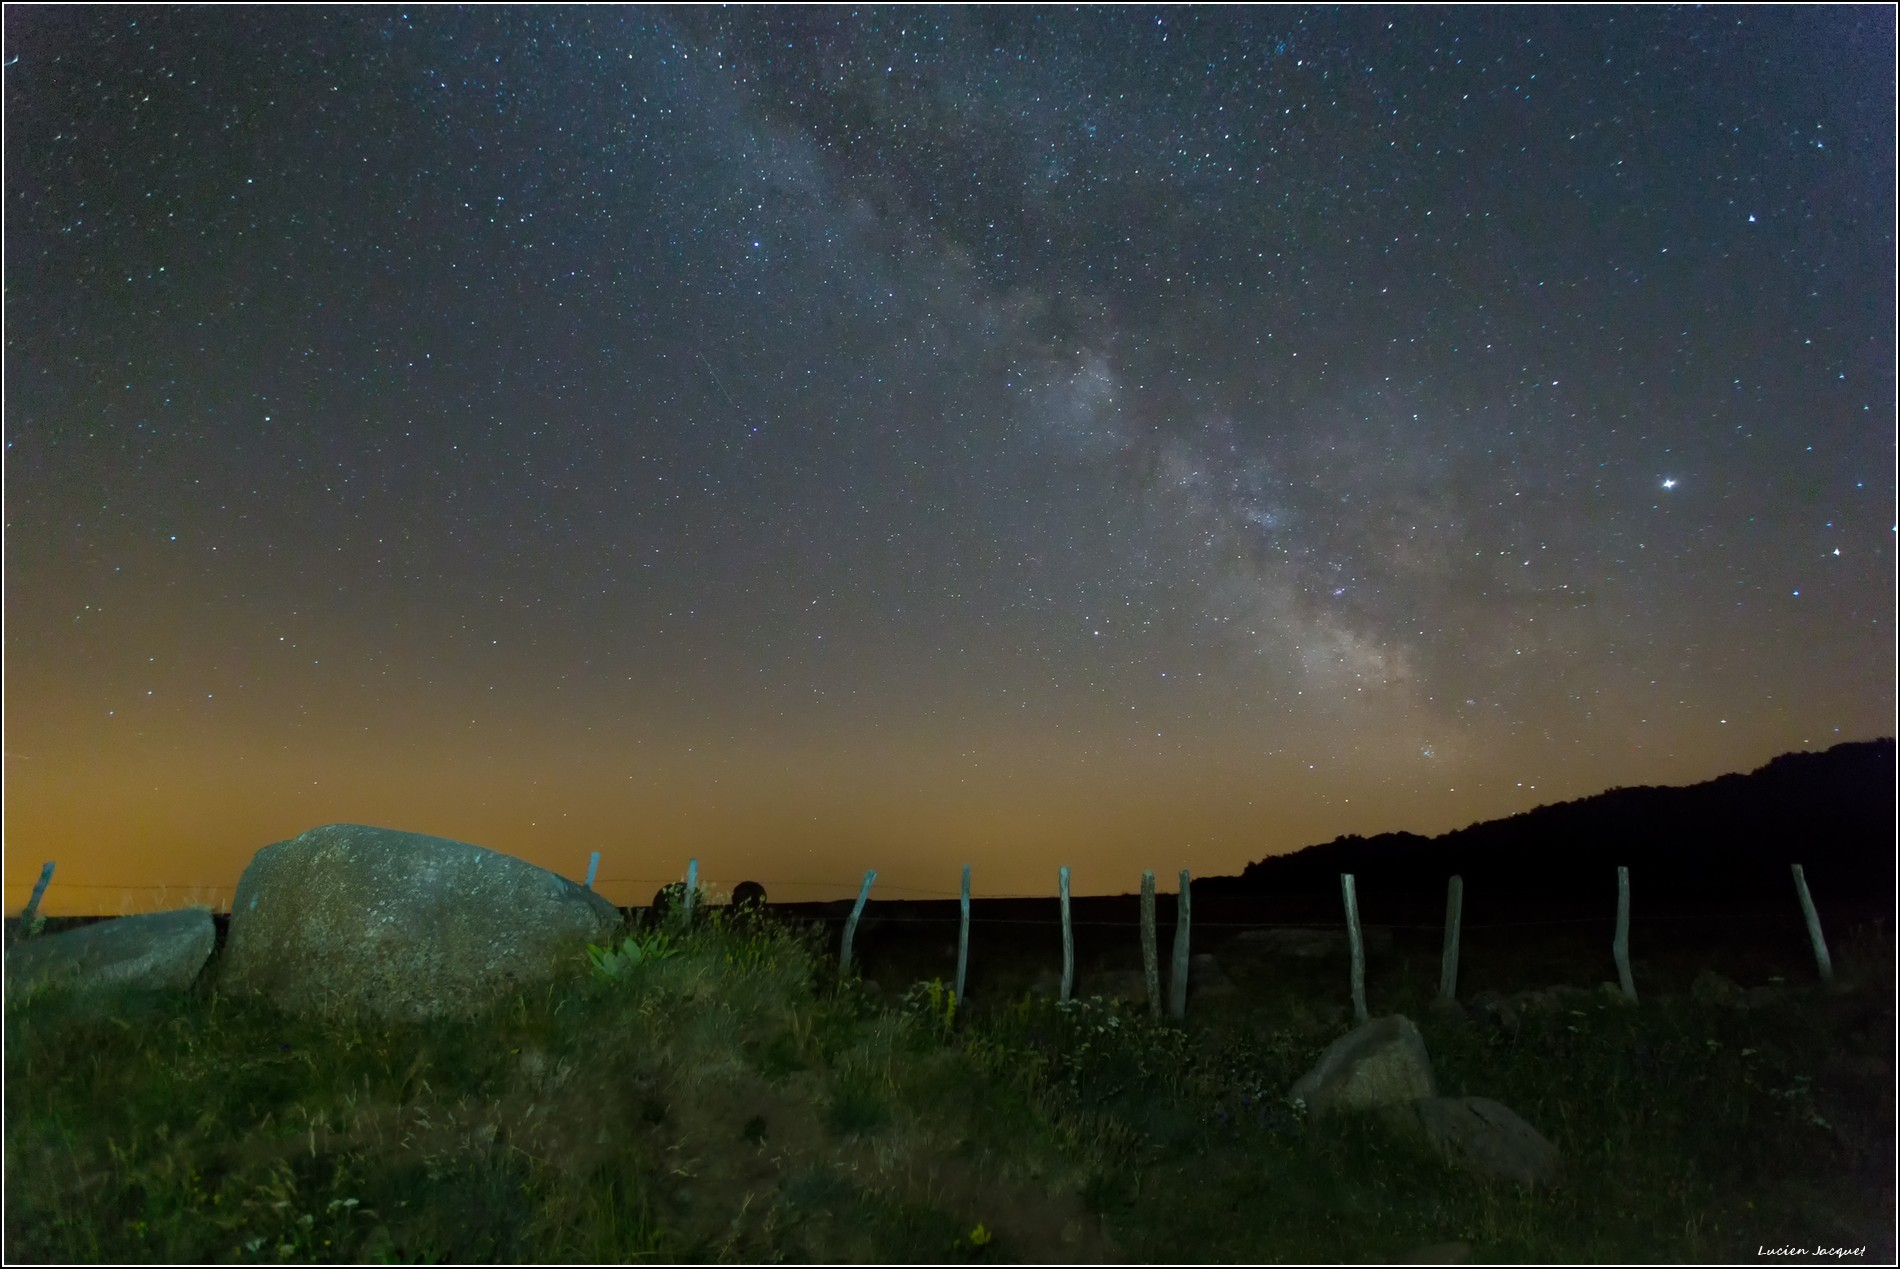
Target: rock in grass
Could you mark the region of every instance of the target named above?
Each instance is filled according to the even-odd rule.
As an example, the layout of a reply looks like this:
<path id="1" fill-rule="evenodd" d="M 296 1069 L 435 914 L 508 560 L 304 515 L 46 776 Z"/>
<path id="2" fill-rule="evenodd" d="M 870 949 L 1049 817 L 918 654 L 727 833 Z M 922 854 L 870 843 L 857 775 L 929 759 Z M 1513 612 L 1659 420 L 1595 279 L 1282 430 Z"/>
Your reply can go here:
<path id="1" fill-rule="evenodd" d="M 1201 953 L 1190 956 L 1189 977 L 1189 991 L 1191 999 L 1226 997 L 1236 995 L 1238 990 L 1214 955 L 1210 953 Z M 1145 977 L 1141 999 L 1145 999 Z"/>
<path id="2" fill-rule="evenodd" d="M 1138 969 L 1102 970 L 1082 976 L 1083 994 L 1136 1004 L 1145 1005 L 1148 999 L 1145 973 Z"/>
<path id="3" fill-rule="evenodd" d="M 323 826 L 259 850 L 239 880 L 220 976 L 224 988 L 263 994 L 293 1013 L 360 1011 L 380 1016 L 418 1018 L 469 1014 L 518 990 L 545 982 L 588 941 L 605 942 L 621 922 L 620 911 L 596 893 L 526 861 L 485 848 L 431 836 L 361 825 Z"/>
<path id="4" fill-rule="evenodd" d="M 190 908 L 117 918 L 26 941 L 13 946 L 5 957 L 5 991 L 9 1000 L 21 999 L 42 988 L 59 985 L 82 995 L 110 989 L 181 991 L 191 987 L 213 951 L 216 930 L 209 910 Z"/>
<path id="5" fill-rule="evenodd" d="M 1396 1014 L 1368 1021 L 1329 1046 L 1312 1069 L 1291 1088 L 1288 1098 L 1303 1103 L 1310 1118 L 1342 1110 L 1362 1110 L 1434 1096 L 1437 1091 L 1428 1053 L 1416 1025 L 1409 1018 Z"/>
<path id="6" fill-rule="evenodd" d="M 1561 1159 L 1555 1146 L 1513 1111 L 1497 1101 L 1482 1097 L 1431 1097 L 1387 1110 L 1392 1124 L 1422 1139 L 1453 1166 L 1487 1179 L 1512 1182 L 1524 1187 L 1559 1185 L 1561 1178 Z"/>
<path id="7" fill-rule="evenodd" d="M 1744 990 L 1735 982 L 1711 970 L 1704 970 L 1697 975 L 1691 986 L 1692 997 L 1699 1003 L 1732 1007 L 1740 1006 L 1745 998 Z"/>

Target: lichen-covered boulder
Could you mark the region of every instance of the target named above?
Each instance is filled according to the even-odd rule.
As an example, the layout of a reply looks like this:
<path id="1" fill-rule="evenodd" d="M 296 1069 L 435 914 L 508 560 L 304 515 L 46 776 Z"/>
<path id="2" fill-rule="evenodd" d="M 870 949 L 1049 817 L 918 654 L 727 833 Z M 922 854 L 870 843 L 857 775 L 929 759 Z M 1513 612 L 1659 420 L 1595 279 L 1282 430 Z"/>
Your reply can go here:
<path id="1" fill-rule="evenodd" d="M 321 827 L 259 850 L 239 880 L 219 980 L 224 989 L 261 993 L 293 1013 L 364 1011 L 382 1017 L 417 1018 L 472 1013 L 523 988 L 545 982 L 588 941 L 605 942 L 622 922 L 619 910 L 591 890 L 513 856 L 448 839 L 362 825 L 341 824 Z"/>
<path id="2" fill-rule="evenodd" d="M 190 908 L 116 918 L 21 942 L 8 950 L 5 960 L 5 991 L 9 1001 L 20 1000 L 45 987 L 62 986 L 81 996 L 109 989 L 184 991 L 192 986 L 212 953 L 215 943 L 215 926 L 208 909 Z"/>
<path id="3" fill-rule="evenodd" d="M 1428 1053 L 1415 1023 L 1398 1014 L 1370 1020 L 1330 1045 L 1312 1069 L 1291 1087 L 1289 1099 L 1304 1105 L 1308 1115 L 1316 1118 L 1340 1110 L 1364 1110 L 1436 1096 L 1436 1085 Z"/>

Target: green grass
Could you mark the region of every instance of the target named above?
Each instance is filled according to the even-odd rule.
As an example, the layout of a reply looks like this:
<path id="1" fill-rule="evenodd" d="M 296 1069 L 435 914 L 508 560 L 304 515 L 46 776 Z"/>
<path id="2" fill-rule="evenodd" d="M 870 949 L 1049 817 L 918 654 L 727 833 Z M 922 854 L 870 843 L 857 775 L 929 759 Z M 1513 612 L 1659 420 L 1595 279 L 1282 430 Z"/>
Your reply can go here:
<path id="1" fill-rule="evenodd" d="M 1423 1030 L 1443 1093 L 1497 1097 L 1550 1137 L 1565 1155 L 1565 1186 L 1529 1194 L 1457 1174 L 1369 1119 L 1307 1124 L 1283 1095 L 1341 1029 L 1337 1001 L 1290 975 L 1243 1007 L 1191 1009 L 1185 1030 L 1108 1003 L 1017 1001 L 958 1011 L 939 984 L 920 984 L 887 1009 L 836 974 L 814 936 L 768 922 L 726 927 L 715 911 L 695 931 L 604 967 L 577 954 L 573 975 L 473 1019 L 425 1024 L 287 1017 L 262 1000 L 200 992 L 88 1004 L 53 993 L 7 1010 L 4 1250 L 9 1261 L 665 1262 L 670 1261 L 1371 1261 L 1458 1239 L 1481 1261 L 1623 1262 L 1752 1260 L 1759 1245 L 1858 1246 L 1891 1260 L 1894 1212 L 1893 987 L 1883 963 L 1855 990 L 1791 989 L 1779 1003 L 1744 1012 L 1660 994 L 1633 1009 L 1595 994 L 1504 1029 L 1445 1018 L 1424 1008 L 1430 975 L 1394 997 Z"/>

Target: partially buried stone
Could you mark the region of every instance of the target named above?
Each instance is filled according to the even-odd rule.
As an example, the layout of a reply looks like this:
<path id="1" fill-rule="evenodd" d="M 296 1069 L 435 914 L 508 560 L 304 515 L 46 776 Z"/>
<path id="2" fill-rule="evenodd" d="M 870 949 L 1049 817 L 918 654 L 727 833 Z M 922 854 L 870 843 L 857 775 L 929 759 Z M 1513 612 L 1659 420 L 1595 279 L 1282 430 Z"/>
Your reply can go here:
<path id="1" fill-rule="evenodd" d="M 1389 1123 L 1421 1138 L 1453 1166 L 1486 1179 L 1511 1182 L 1523 1187 L 1549 1187 L 1561 1184 L 1562 1168 L 1560 1154 L 1554 1145 L 1507 1106 L 1485 1097 L 1431 1097 L 1386 1110 Z"/>
<path id="2" fill-rule="evenodd" d="M 5 994 L 11 1002 L 56 985 L 83 996 L 110 990 L 184 991 L 192 986 L 214 949 L 215 927 L 208 909 L 190 908 L 117 918 L 26 941 L 9 949 L 5 961 Z"/>
<path id="3" fill-rule="evenodd" d="M 1371 1020 L 1331 1044 L 1311 1069 L 1289 1090 L 1288 1099 L 1304 1106 L 1308 1115 L 1317 1118 L 1340 1110 L 1364 1110 L 1436 1095 L 1436 1087 L 1429 1056 L 1416 1025 L 1402 1015 L 1394 1015 Z"/>

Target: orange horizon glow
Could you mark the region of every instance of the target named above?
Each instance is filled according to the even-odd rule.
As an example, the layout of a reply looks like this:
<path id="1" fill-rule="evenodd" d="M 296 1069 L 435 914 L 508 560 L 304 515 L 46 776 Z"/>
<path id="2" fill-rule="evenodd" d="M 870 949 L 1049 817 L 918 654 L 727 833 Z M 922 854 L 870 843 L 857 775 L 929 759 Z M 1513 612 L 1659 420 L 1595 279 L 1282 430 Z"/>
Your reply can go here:
<path id="1" fill-rule="evenodd" d="M 1385 798 L 1353 793 L 1371 783 L 1346 763 L 1327 777 L 1291 761 L 1263 762 L 1259 773 L 1155 760 L 1098 766 L 1017 753 L 987 773 L 966 758 L 960 780 L 942 778 L 948 755 L 807 751 L 773 761 L 758 754 L 646 765 L 638 775 L 622 772 L 610 801 L 610 762 L 481 759 L 393 762 L 335 759 L 319 764 L 253 749 L 119 756 L 108 781 L 41 745 L 41 754 L 8 758 L 5 812 L 5 901 L 9 915 L 21 911 L 46 859 L 58 864 L 40 911 L 49 916 L 119 914 L 204 903 L 223 911 L 254 851 L 325 823 L 364 823 L 458 840 L 510 854 L 579 882 L 598 849 L 597 890 L 619 906 L 645 906 L 659 886 L 683 878 L 690 857 L 715 895 L 754 879 L 778 902 L 819 901 L 854 896 L 865 869 L 877 870 L 874 898 L 954 898 L 967 861 L 977 897 L 1055 894 L 1057 866 L 1069 864 L 1076 895 L 1132 893 L 1149 867 L 1167 891 L 1181 867 L 1198 877 L 1238 873 L 1248 862 L 1350 834 L 1402 830 L 1431 835 L 1627 783 L 1690 783 L 1761 765 L 1776 754 L 1635 762 L 1624 775 L 1528 788 L 1390 789 Z"/>

